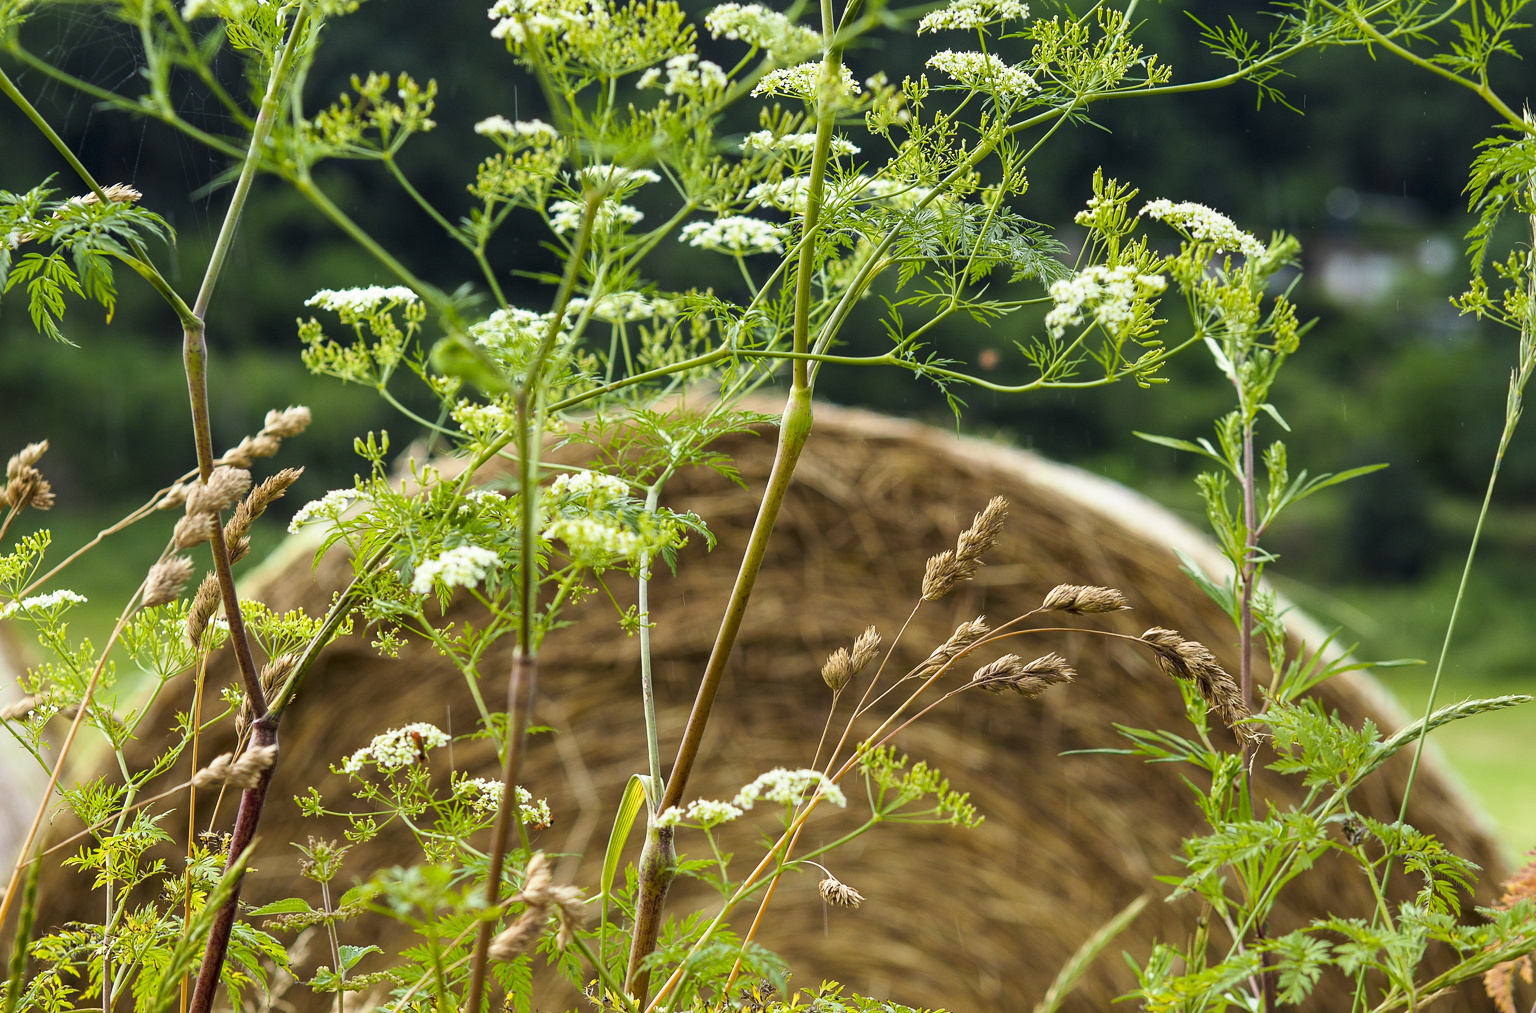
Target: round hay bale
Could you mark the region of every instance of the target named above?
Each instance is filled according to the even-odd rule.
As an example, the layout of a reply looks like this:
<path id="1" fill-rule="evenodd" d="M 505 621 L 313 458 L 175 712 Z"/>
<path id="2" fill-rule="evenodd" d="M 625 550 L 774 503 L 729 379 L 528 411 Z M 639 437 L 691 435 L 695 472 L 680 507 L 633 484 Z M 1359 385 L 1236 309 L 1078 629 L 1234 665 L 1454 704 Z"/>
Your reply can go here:
<path id="1" fill-rule="evenodd" d="M 1077 946 L 1126 903 L 1146 891 L 1158 898 L 1084 978 L 1066 1009 L 1101 1010 L 1135 984 L 1117 951 L 1145 957 L 1153 938 L 1186 940 L 1198 910 L 1193 900 L 1164 904 L 1156 876 L 1176 874 L 1179 840 L 1200 826 L 1181 768 L 1122 756 L 1065 752 L 1123 746 L 1112 724 L 1177 729 L 1184 725 L 1180 694 L 1144 653 L 1114 640 L 1067 632 L 1040 636 L 1025 648 L 1064 653 L 1080 676 L 1036 701 L 964 693 L 901 735 L 898 747 L 939 767 L 987 818 L 979 829 L 892 825 L 878 828 L 824 861 L 868 899 L 858 911 L 825 908 L 816 895 L 817 875 L 785 877 L 759 940 L 788 957 L 802 987 L 830 978 L 877 997 L 959 1011 L 1030 1010 Z M 821 406 L 714 712 L 687 797 L 726 798 L 764 769 L 809 765 L 830 699 L 817 674 L 825 656 L 872 622 L 891 637 L 915 604 L 926 557 L 946 547 L 990 496 L 1004 495 L 1012 506 L 1003 536 L 976 581 L 917 612 L 896 654 L 902 670 L 921 659 L 961 621 L 984 613 L 996 622 L 1028 611 L 1058 582 L 1101 584 L 1123 589 L 1135 611 L 1091 618 L 1094 625 L 1130 635 L 1159 624 L 1204 642 L 1235 672 L 1230 621 L 1178 570 L 1175 547 L 1221 572 L 1213 548 L 1166 512 L 1125 488 L 1025 452 L 865 413 Z M 536 720 L 556 733 L 532 738 L 524 784 L 553 805 L 556 821 L 535 846 L 572 855 L 561 874 L 591 889 L 621 787 L 645 765 L 636 644 L 620 632 L 600 594 L 570 611 L 573 626 L 550 635 L 543 648 Z M 282 756 L 244 897 L 257 904 L 300 890 L 292 845 L 321 830 L 287 800 L 312 784 L 333 801 L 346 799 L 346 781 L 328 767 L 387 728 L 422 719 L 462 733 L 475 712 L 463 680 L 443 658 L 413 642 L 394 660 L 379 658 L 361 631 L 327 649 L 283 722 Z M 653 586 L 654 660 L 664 758 L 675 748 L 771 463 L 774 438 L 766 433 L 731 437 L 720 445 L 739 465 L 745 489 L 704 470 L 679 474 L 667 488 L 667 505 L 700 514 L 721 539 L 713 554 L 695 542 Z M 1430 762 L 1416 785 L 1408 819 L 1487 870 L 1477 900 L 1487 903 L 1501 874 L 1498 846 L 1440 764 Z M 272 559 L 246 586 L 250 595 L 281 611 L 301 605 L 318 615 L 351 569 L 334 554 L 312 571 L 309 542 Z M 1278 935 L 1318 914 L 1367 915 L 1373 906 L 1365 881 L 1341 861 L 1324 861 L 1294 882 L 1270 927 Z M 1353 674 L 1324 685 L 1318 695 L 1353 724 L 1399 725 L 1403 718 L 1369 679 Z M 1395 818 L 1407 767 L 1401 756 L 1358 790 L 1356 808 L 1384 820 Z M 342 876 L 417 860 L 412 842 L 390 832 L 353 850 Z M 192 698 L 190 682 L 165 691 L 145 727 L 167 729 Z M 493 752 L 482 743 L 459 743 L 451 763 L 477 776 L 495 776 Z M 53 917 L 82 917 L 92 902 L 52 875 Z M 1283 805 L 1299 798 L 1298 783 L 1260 768 L 1258 793 Z M 1307 1008 L 1346 1011 L 1345 984 L 1333 974 Z M 1471 986 L 1437 1006 L 1442 1011 L 1492 1009 L 1480 989 Z M 508 638 L 482 668 L 496 699 L 512 648 Z M 808 829 L 805 847 L 832 840 L 854 817 L 844 813 Z M 699 885 L 679 880 L 668 909 L 710 902 Z M 536 1006 L 572 1008 L 580 1000 L 548 982 Z M 729 841 L 748 869 L 760 853 L 751 830 Z M 213 661 L 210 687 L 234 677 L 226 651 Z M 1319 631 L 1293 615 L 1293 631 L 1316 645 Z M 203 740 L 204 757 L 232 748 L 228 737 Z M 477 610 L 459 599 L 448 619 L 475 620 Z M 397 942 L 390 927 L 369 927 L 369 941 Z M 1417 884 L 1398 874 L 1394 894 L 1406 900 Z M 684 833 L 680 850 L 705 853 L 704 841 Z M 624 606 L 633 581 L 608 582 Z M 1430 964 L 1447 966 L 1447 953 L 1431 951 Z M 175 813 L 163 825 L 181 836 Z"/>

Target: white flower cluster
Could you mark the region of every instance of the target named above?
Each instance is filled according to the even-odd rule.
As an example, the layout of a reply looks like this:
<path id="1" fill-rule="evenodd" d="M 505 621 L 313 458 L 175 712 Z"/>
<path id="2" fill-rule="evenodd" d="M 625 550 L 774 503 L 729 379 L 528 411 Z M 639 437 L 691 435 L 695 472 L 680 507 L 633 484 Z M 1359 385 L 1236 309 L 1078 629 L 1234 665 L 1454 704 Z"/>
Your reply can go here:
<path id="1" fill-rule="evenodd" d="M 504 782 L 485 778 L 470 778 L 459 781 L 455 787 L 455 795 L 466 799 L 472 808 L 483 815 L 499 809 L 504 793 Z M 523 823 L 535 829 L 545 829 L 553 823 L 552 814 L 547 800 L 541 799 L 535 802 L 530 792 L 522 786 L 517 786 L 517 795 Z"/>
<path id="2" fill-rule="evenodd" d="M 777 135 L 771 130 L 764 129 L 749 133 L 740 146 L 742 151 L 759 151 L 809 153 L 814 150 L 816 136 L 814 132 Z M 835 155 L 854 155 L 860 153 L 860 148 L 841 136 L 832 136 L 830 143 L 830 152 Z"/>
<path id="3" fill-rule="evenodd" d="M 946 7 L 925 15 L 919 23 L 918 34 L 922 34 L 947 29 L 977 29 L 989 24 L 1006 20 L 1025 20 L 1029 14 L 1029 7 L 1018 0 L 953 0 Z"/>
<path id="4" fill-rule="evenodd" d="M 1161 275 L 1139 275 L 1133 267 L 1128 265 L 1112 268 L 1101 265 L 1092 265 L 1073 276 L 1053 283 L 1048 291 L 1056 306 L 1045 317 L 1045 323 L 1053 336 L 1060 337 L 1067 327 L 1082 323 L 1085 311 L 1091 310 L 1095 322 L 1109 332 L 1117 332 L 1132 321 L 1137 300 L 1163 291 L 1167 283 Z"/>
<path id="5" fill-rule="evenodd" d="M 318 520 L 325 519 L 334 521 L 346 510 L 359 500 L 360 496 L 354 489 L 338 489 L 330 491 L 321 499 L 310 501 L 293 514 L 288 527 L 289 534 L 296 533 L 301 527 Z"/>
<path id="6" fill-rule="evenodd" d="M 677 826 L 685 820 L 697 823 L 707 828 L 731 821 L 743 815 L 743 809 L 727 802 L 711 800 L 693 800 L 685 810 L 680 807 L 670 807 L 659 814 L 656 819 L 657 826 Z"/>
<path id="7" fill-rule="evenodd" d="M 970 51 L 960 52 L 947 50 L 936 54 L 928 60 L 927 66 L 943 71 L 970 88 L 994 94 L 1000 99 L 1019 99 L 1039 88 L 1032 76 L 1021 69 L 1007 65 L 995 54 Z"/>
<path id="8" fill-rule="evenodd" d="M 631 490 L 628 484 L 618 477 L 595 471 L 583 471 L 574 473 L 561 473 L 552 482 L 549 490 L 552 495 L 569 497 L 597 506 L 605 504 L 616 498 L 629 495 Z"/>
<path id="9" fill-rule="evenodd" d="M 782 240 L 790 234 L 787 229 L 750 216 L 729 216 L 710 222 L 691 222 L 680 230 L 679 241 L 687 241 L 692 246 L 730 254 L 783 253 Z"/>
<path id="10" fill-rule="evenodd" d="M 491 31 L 491 36 L 520 46 L 526 43 L 528 35 L 560 32 L 610 20 L 606 8 L 599 2 L 586 3 L 581 0 L 498 0 L 488 11 L 488 17 L 496 22 Z"/>
<path id="11" fill-rule="evenodd" d="M 626 322 L 654 317 L 675 315 L 675 307 L 671 301 L 661 297 L 649 297 L 635 290 L 610 293 L 601 297 L 593 308 L 591 314 L 593 318 L 610 323 Z M 568 300 L 568 312 L 571 317 L 578 317 L 590 302 L 581 296 Z"/>
<path id="12" fill-rule="evenodd" d="M 438 580 L 450 587 L 460 586 L 472 587 L 484 579 L 490 570 L 501 565 L 501 559 L 497 553 L 477 546 L 467 545 L 448 550 L 434 559 L 427 560 L 416 567 L 411 586 L 413 593 L 428 594 Z"/>
<path id="13" fill-rule="evenodd" d="M 782 210 L 800 211 L 805 209 L 810 182 L 808 177 L 791 177 L 775 182 L 758 184 L 747 190 L 747 197 L 751 200 Z"/>
<path id="14" fill-rule="evenodd" d="M 1195 240 L 1212 243 L 1218 252 L 1239 252 L 1250 259 L 1264 255 L 1265 247 L 1256 237 L 1238 228 L 1229 217 L 1207 206 L 1192 202 L 1174 203 L 1166 199 L 1157 199 L 1148 203 L 1140 213 L 1185 228 Z"/>
<path id="15" fill-rule="evenodd" d="M 626 227 L 638 223 L 645 215 L 634 207 L 611 200 L 604 200 L 599 206 L 594 218 L 594 230 L 607 231 L 615 226 Z M 548 208 L 551 227 L 558 235 L 579 228 L 583 210 L 583 204 L 566 200 L 551 202 Z"/>
<path id="16" fill-rule="evenodd" d="M 617 166 L 605 163 L 597 163 L 585 167 L 579 171 L 578 176 L 583 183 L 589 186 L 607 186 L 613 189 L 626 189 L 648 183 L 660 182 L 661 177 L 655 172 L 648 169 Z"/>
<path id="17" fill-rule="evenodd" d="M 667 95 L 707 96 L 718 92 L 726 86 L 728 79 L 723 69 L 712 61 L 700 60 L 694 53 L 684 53 L 666 60 L 666 81 L 663 92 Z M 657 87 L 662 71 L 654 67 L 647 70 L 637 82 L 637 88 L 642 90 Z"/>
<path id="18" fill-rule="evenodd" d="M 885 201 L 899 210 L 909 210 L 924 200 L 933 192 L 931 188 L 919 186 L 890 179 L 870 179 L 866 187 L 866 194 L 872 198 Z"/>
<path id="19" fill-rule="evenodd" d="M 515 307 L 495 310 L 486 320 L 469 326 L 468 333 L 475 342 L 490 351 L 514 358 L 522 351 L 529 350 L 538 343 L 548 327 L 549 315 Z"/>
<path id="20" fill-rule="evenodd" d="M 40 595 L 29 597 L 18 602 L 13 601 L 0 608 L 0 620 L 9 618 L 19 611 L 29 612 L 50 611 L 66 604 L 85 604 L 89 599 L 71 590 L 61 589 Z"/>
<path id="21" fill-rule="evenodd" d="M 822 64 L 818 62 L 809 62 L 795 66 L 773 70 L 763 76 L 751 92 L 751 96 L 774 95 L 811 99 L 815 97 L 822 76 Z M 841 68 L 841 88 L 847 94 L 859 94 L 863 91 L 845 64 Z"/>
<path id="22" fill-rule="evenodd" d="M 446 745 L 450 737 L 436 726 L 426 722 L 416 722 L 379 734 L 365 747 L 356 751 L 342 763 L 341 770 L 348 774 L 358 774 L 366 763 L 373 762 L 382 772 L 399 769 L 417 761 L 425 750 Z"/>
<path id="23" fill-rule="evenodd" d="M 515 141 L 526 141 L 534 146 L 545 146 L 558 140 L 559 134 L 555 128 L 539 119 L 512 121 L 501 115 L 493 115 L 475 124 L 474 130 L 477 135 L 504 138 Z"/>
<path id="24" fill-rule="evenodd" d="M 507 411 L 496 404 L 479 404 L 462 398 L 451 411 L 451 417 L 467 435 L 477 439 L 486 440 L 493 439 L 508 431 L 512 424 L 512 420 Z"/>
<path id="25" fill-rule="evenodd" d="M 793 23 L 789 18 L 760 4 L 725 3 L 716 7 L 705 16 L 705 23 L 713 37 L 742 41 L 772 53 L 796 54 L 817 49 L 822 45 L 822 36 L 810 28 Z"/>
<path id="26" fill-rule="evenodd" d="M 776 768 L 759 776 L 751 783 L 743 787 L 733 800 L 733 805 L 744 810 L 750 810 L 757 801 L 761 800 L 788 805 L 799 805 L 810 789 L 818 788 L 826 801 L 840 807 L 846 807 L 846 798 L 841 789 L 822 773 L 813 769 L 789 770 L 785 768 Z"/>
<path id="27" fill-rule="evenodd" d="M 374 285 L 365 287 L 337 290 L 320 290 L 305 302 L 305 306 L 317 306 L 355 317 L 370 315 L 381 305 L 392 306 L 397 304 L 418 302 L 418 298 L 414 291 L 404 286 L 392 286 L 386 287 Z"/>
<path id="28" fill-rule="evenodd" d="M 618 526 L 607 524 L 589 517 L 576 518 L 558 518 L 543 531 L 544 538 L 564 541 L 573 556 L 590 560 L 631 559 L 637 557 L 645 546 L 644 541 L 636 534 Z"/>

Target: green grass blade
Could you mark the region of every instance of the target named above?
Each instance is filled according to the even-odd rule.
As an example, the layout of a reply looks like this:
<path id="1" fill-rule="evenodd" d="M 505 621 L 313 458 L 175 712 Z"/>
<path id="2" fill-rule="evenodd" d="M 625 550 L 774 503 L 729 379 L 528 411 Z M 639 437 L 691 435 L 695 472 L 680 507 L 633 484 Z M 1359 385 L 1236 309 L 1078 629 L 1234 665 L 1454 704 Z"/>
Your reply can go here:
<path id="1" fill-rule="evenodd" d="M 1082 976 L 1106 947 L 1138 917 L 1149 901 L 1149 895 L 1143 894 L 1130 903 L 1085 941 L 1062 968 L 1055 980 L 1035 1008 L 1033 1013 L 1056 1013 Z"/>

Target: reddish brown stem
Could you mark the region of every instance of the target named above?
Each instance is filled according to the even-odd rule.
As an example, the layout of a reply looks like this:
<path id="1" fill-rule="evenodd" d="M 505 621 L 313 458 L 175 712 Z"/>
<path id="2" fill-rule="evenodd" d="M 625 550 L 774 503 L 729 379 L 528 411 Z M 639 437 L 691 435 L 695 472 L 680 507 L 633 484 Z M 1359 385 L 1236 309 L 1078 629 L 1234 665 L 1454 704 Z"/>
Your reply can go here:
<path id="1" fill-rule="evenodd" d="M 503 772 L 503 795 L 493 833 L 485 895 L 487 912 L 494 912 L 500 901 L 500 888 L 506 852 L 512 829 L 516 829 L 521 838 L 521 813 L 517 798 L 516 785 L 524 746 L 526 726 L 536 690 L 537 660 L 525 647 L 515 657 L 508 692 L 508 739 Z M 478 1013 L 482 1009 L 490 939 L 497 921 L 488 916 L 480 925 L 474 950 L 465 1008 L 470 1013 Z"/>
<path id="2" fill-rule="evenodd" d="M 243 876 L 234 883 L 230 897 L 220 910 L 209 934 L 205 954 L 188 1013 L 207 1013 L 211 1009 L 237 913 Z M 230 858 L 242 855 L 254 840 L 275 766 L 262 771 L 257 786 L 243 791 L 228 851 Z M 266 716 L 254 722 L 250 748 L 277 746 L 277 730 L 274 722 Z"/>

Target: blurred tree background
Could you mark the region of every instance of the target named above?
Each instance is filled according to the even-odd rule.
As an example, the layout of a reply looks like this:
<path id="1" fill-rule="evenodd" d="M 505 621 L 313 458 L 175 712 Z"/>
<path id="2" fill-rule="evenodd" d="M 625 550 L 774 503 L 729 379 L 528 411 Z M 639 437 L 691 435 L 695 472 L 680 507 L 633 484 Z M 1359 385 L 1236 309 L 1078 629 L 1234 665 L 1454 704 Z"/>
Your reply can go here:
<path id="1" fill-rule="evenodd" d="M 1458 316 L 1447 299 L 1465 287 L 1466 169 L 1492 118 L 1477 99 L 1403 63 L 1358 50 L 1311 54 L 1289 65 L 1285 105 L 1258 102 L 1250 87 L 1097 108 L 1098 125 L 1079 125 L 1037 155 L 1020 212 L 1058 229 L 1070 249 L 1095 166 L 1155 197 L 1206 202 L 1253 232 L 1295 231 L 1306 252 L 1296 297 L 1316 325 L 1283 375 L 1275 401 L 1291 425 L 1292 460 L 1319 472 L 1384 460 L 1391 468 L 1311 501 L 1273 535 L 1281 589 L 1369 656 L 1434 658 L 1500 427 L 1514 338 Z M 125 274 L 113 325 L 76 307 L 67 348 L 36 336 L 18 298 L 0 307 L 0 446 L 8 454 L 32 439 L 53 442 L 44 464 L 60 502 L 46 519 L 60 548 L 72 548 L 193 464 L 177 326 L 165 307 Z M 387 428 L 400 448 L 419 432 L 371 391 L 308 376 L 299 362 L 295 322 L 315 289 L 394 281 L 278 182 L 261 179 L 209 321 L 216 449 L 256 429 L 267 408 L 308 403 L 316 424 L 292 450 L 308 471 L 285 505 L 288 510 L 352 479 L 352 436 Z M 373 0 L 335 30 L 309 82 L 311 110 L 347 90 L 350 75 L 379 69 L 439 81 L 438 142 L 407 146 L 400 162 L 421 193 L 452 217 L 469 207 L 464 187 L 489 149 L 471 129 L 485 115 L 540 116 L 541 98 L 489 33 L 484 2 Z M 970 389 L 960 429 L 1017 443 L 1134 485 L 1204 527 L 1190 479 L 1194 462 L 1134 438 L 1132 429 L 1191 438 L 1205 434 L 1230 395 L 1201 348 L 1175 361 L 1168 384 L 1005 398 Z M 194 265 L 174 280 L 191 287 L 225 202 L 230 163 L 154 121 L 112 113 L 3 55 L 12 74 L 104 182 L 132 182 L 179 233 L 171 263 Z M 1516 434 L 1448 672 L 1454 692 L 1528 690 L 1536 671 L 1536 435 Z M 333 165 L 320 182 L 339 204 L 425 278 L 450 291 L 478 275 L 471 260 L 374 164 Z M 1529 749 L 1536 717 L 1512 710 L 1483 719 L 1444 742 L 1497 814 L 1512 847 L 1536 845 L 1536 809 L 1522 797 L 1536 763 Z M 132 27 L 106 22 L 91 9 L 59 4 L 25 28 L 26 44 L 95 86 L 133 90 Z M 1141 42 L 1186 81 L 1221 69 L 1199 46 L 1199 25 L 1234 18 L 1262 32 L 1264 16 L 1231 0 L 1140 6 Z M 824 397 L 955 426 L 941 393 L 903 373 L 827 368 L 818 387 Z M 97 554 L 69 584 L 91 595 L 98 622 L 137 582 L 168 527 L 146 524 L 118 537 L 123 551 Z M 76 185 L 57 156 L 9 104 L 0 109 L 0 188 L 23 190 L 50 172 L 65 191 Z M 935 337 L 940 353 L 1007 377 L 1024 373 L 1011 330 L 1040 324 L 1021 315 L 996 328 L 958 321 Z M 730 261 L 670 242 L 652 260 L 660 288 L 737 284 Z M 858 74 L 916 75 L 931 44 L 907 34 L 863 42 L 849 56 Z M 504 230 L 491 258 L 503 268 L 534 272 L 549 263 L 534 231 Z M 1410 707 L 1422 705 L 1424 669 L 1392 669 L 1391 686 Z M 850 350 L 874 353 L 885 340 L 873 299 Z M 509 299 L 542 310 L 549 291 L 508 274 Z M 1511 60 L 1498 87 L 1516 100 L 1529 94 L 1529 70 Z M 221 113 L 188 100 L 184 115 L 216 132 Z M 752 103 L 729 128 L 756 127 Z"/>

